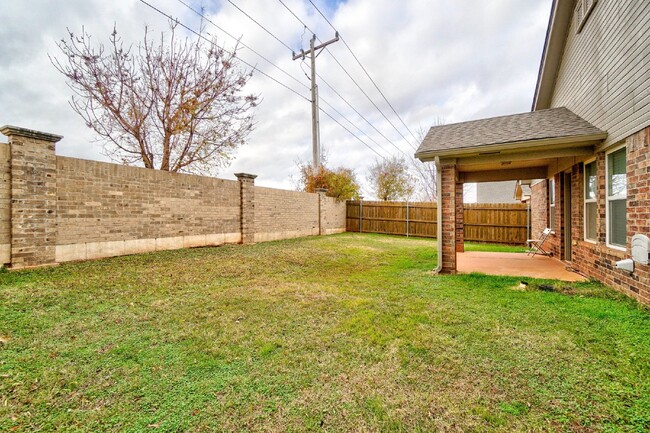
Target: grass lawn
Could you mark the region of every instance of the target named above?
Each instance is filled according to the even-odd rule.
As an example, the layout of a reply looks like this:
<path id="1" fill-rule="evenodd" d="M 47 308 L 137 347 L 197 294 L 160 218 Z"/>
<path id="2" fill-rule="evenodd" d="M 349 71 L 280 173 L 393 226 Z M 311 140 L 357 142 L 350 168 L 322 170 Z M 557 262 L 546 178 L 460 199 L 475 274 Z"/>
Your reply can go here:
<path id="1" fill-rule="evenodd" d="M 436 262 L 435 241 L 371 235 L 344 234 L 252 245 L 172 251 L 66 265 L 30 271 L 0 273 L 0 431 L 423 431 L 619 431 L 640 432 L 650 430 L 650 311 L 596 283 L 557 284 L 558 292 L 516 289 L 519 279 L 479 275 L 435 276 L 428 272 Z"/>

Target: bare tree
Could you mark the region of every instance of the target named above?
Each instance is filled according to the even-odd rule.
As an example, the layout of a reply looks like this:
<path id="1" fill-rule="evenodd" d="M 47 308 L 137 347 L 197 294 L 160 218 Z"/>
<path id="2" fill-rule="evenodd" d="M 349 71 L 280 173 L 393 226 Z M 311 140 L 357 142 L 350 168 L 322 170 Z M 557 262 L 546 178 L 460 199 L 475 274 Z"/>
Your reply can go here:
<path id="1" fill-rule="evenodd" d="M 213 174 L 229 164 L 235 149 L 244 143 L 253 126 L 251 111 L 257 105 L 257 96 L 240 94 L 252 74 L 239 67 L 235 50 L 229 52 L 217 46 L 215 41 L 207 45 L 175 36 L 176 24 L 171 22 L 169 36 L 162 32 L 157 43 L 152 42 L 149 30 L 145 27 L 143 41 L 136 46 L 125 47 L 116 30 L 111 33 L 109 46 L 95 45 L 83 28 L 79 36 L 68 30 L 68 38 L 57 43 L 63 58 L 50 58 L 57 70 L 65 75 L 74 94 L 69 102 L 72 107 L 105 143 L 104 150 L 109 157 L 124 163 L 142 162 L 145 167 L 175 172 Z"/>
<path id="2" fill-rule="evenodd" d="M 437 200 L 437 175 L 434 163 L 432 162 L 422 162 L 415 158 L 411 160 L 411 169 L 416 180 L 416 195 L 419 200 L 433 202 Z M 418 139 L 420 143 L 423 141 L 428 131 L 422 127 L 419 127 L 416 133 Z M 444 120 L 442 119 L 436 119 L 433 126 L 444 125 Z"/>
<path id="3" fill-rule="evenodd" d="M 377 160 L 374 165 L 370 168 L 368 180 L 374 193 L 378 199 L 386 201 L 399 200 L 409 200 L 414 191 L 415 185 L 415 180 L 409 171 L 408 165 L 405 159 L 394 156 L 389 159 L 381 161 Z"/>

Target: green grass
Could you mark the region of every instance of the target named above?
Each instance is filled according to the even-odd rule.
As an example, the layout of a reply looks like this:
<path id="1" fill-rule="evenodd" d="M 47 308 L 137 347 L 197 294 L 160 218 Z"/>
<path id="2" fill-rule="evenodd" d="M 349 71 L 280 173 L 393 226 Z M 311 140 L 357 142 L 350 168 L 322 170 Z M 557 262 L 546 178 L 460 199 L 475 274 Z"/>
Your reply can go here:
<path id="1" fill-rule="evenodd" d="M 436 262 L 435 241 L 370 235 L 346 234 L 252 245 L 172 251 L 17 272 L 0 272 L 0 431 L 409 431 L 568 431 L 641 432 L 650 430 L 650 313 L 632 301 L 596 283 L 557 284 L 558 292 L 516 289 L 519 279 L 481 275 L 435 276 L 430 273 Z"/>
<path id="2" fill-rule="evenodd" d="M 466 242 L 464 245 L 466 251 L 493 252 L 502 252 L 523 253 L 527 252 L 528 248 L 524 246 L 518 245 L 493 244 L 485 243 L 470 243 Z"/>

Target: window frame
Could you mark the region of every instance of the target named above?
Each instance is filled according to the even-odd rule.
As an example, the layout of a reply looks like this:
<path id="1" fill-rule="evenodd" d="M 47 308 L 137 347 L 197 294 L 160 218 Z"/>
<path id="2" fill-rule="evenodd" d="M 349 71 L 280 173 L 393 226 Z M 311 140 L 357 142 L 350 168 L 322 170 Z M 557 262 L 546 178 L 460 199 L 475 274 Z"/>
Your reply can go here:
<path id="1" fill-rule="evenodd" d="M 627 215 L 627 170 L 625 174 L 626 178 L 626 187 L 624 196 L 620 195 L 614 196 L 610 198 L 609 189 L 610 191 L 609 172 L 610 169 L 609 164 L 609 155 L 622 149 L 626 149 L 626 143 L 611 148 L 605 152 L 605 196 L 606 218 L 606 247 L 622 251 L 626 251 L 627 247 L 627 238 L 625 246 L 610 243 L 610 237 L 611 233 L 610 226 L 610 201 L 625 200 L 626 202 L 626 217 Z M 626 152 L 626 168 L 627 166 L 627 150 Z M 626 225 L 627 230 L 627 221 L 625 221 Z"/>
<path id="2" fill-rule="evenodd" d="M 587 210 L 587 204 L 594 203 L 596 204 L 596 222 L 598 218 L 598 179 L 598 161 L 596 157 L 583 162 L 583 190 L 584 194 L 583 203 L 583 240 L 595 244 L 598 242 L 598 230 L 596 226 L 596 237 L 592 239 L 588 237 Z M 587 190 L 588 180 L 586 167 L 591 164 L 595 164 L 596 172 L 595 199 L 587 199 Z"/>
<path id="3" fill-rule="evenodd" d="M 550 228 L 552 233 L 555 233 L 556 225 L 556 217 L 555 213 L 556 207 L 556 195 L 555 186 L 556 182 L 554 177 L 551 177 L 548 181 L 548 203 L 549 215 L 548 228 Z"/>

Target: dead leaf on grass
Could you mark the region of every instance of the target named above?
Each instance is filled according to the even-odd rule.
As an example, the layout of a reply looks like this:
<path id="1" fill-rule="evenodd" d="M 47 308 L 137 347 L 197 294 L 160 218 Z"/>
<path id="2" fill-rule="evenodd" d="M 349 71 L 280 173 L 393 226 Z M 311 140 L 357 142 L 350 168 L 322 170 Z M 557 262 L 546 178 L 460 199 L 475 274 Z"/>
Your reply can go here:
<path id="1" fill-rule="evenodd" d="M 10 341 L 10 337 L 5 335 L 0 335 L 0 344 L 5 344 L 9 342 Z"/>

